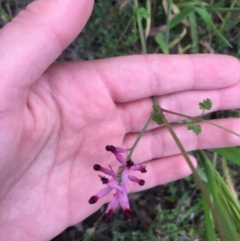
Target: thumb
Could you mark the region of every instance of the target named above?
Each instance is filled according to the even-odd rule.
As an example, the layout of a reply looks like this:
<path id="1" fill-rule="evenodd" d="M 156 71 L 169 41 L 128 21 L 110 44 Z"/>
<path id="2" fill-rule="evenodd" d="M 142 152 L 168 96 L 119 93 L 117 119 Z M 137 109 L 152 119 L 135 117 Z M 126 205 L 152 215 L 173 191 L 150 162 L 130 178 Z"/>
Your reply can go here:
<path id="1" fill-rule="evenodd" d="M 23 98 L 23 90 L 29 88 L 41 75 L 46 69 L 61 53 L 74 39 L 81 32 L 89 17 L 95 0 L 37 0 L 32 3 L 0 31 L 0 70 L 1 76 L 0 81 L 1 111 L 4 104 L 18 101 L 20 97 Z"/>

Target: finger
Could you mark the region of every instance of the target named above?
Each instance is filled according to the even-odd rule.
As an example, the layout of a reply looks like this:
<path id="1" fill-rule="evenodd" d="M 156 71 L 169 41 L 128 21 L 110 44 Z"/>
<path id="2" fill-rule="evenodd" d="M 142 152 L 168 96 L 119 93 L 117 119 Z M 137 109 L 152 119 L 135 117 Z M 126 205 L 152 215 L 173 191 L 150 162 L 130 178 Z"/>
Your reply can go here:
<path id="1" fill-rule="evenodd" d="M 240 89 L 240 81 L 235 84 L 229 87 L 223 88 L 217 90 L 199 91 L 192 91 L 182 92 L 176 93 L 172 95 L 163 96 L 159 98 L 159 104 L 165 109 L 169 110 L 173 110 L 178 113 L 181 113 L 192 116 L 197 116 L 201 115 L 202 110 L 199 109 L 199 103 L 208 98 L 212 101 L 212 106 L 210 110 L 206 110 L 204 114 L 220 110 L 236 109 L 240 107 L 240 97 L 239 93 Z M 183 119 L 183 117 L 178 116 L 166 113 L 165 115 L 169 121 L 175 121 Z"/>
<path id="2" fill-rule="evenodd" d="M 240 145 L 240 137 L 226 131 L 210 125 L 206 123 L 201 123 L 202 131 L 198 136 L 191 131 L 187 130 L 187 126 L 184 124 L 178 124 L 172 125 L 176 134 L 180 140 L 186 151 L 190 151 L 195 150 L 209 148 L 219 148 L 229 146 L 235 146 Z M 148 161 L 153 159 L 166 157 L 178 154 L 180 153 L 179 149 L 168 130 L 164 126 L 159 128 L 148 131 L 144 134 L 137 146 L 133 154 L 132 158 L 134 162 L 141 163 Z M 211 122 L 221 125 L 234 131 L 240 134 L 240 120 L 237 118 L 231 118 L 227 119 L 218 119 Z M 124 146 L 130 148 L 133 144 L 137 137 L 136 133 L 126 134 Z"/>
<path id="3" fill-rule="evenodd" d="M 142 164 L 146 166 L 147 173 L 131 173 L 131 175 L 136 175 L 139 179 L 143 179 L 146 183 L 142 186 L 140 186 L 135 183 L 133 183 L 129 182 L 129 188 L 130 192 L 134 192 L 143 190 L 151 188 L 160 185 L 175 181 L 190 175 L 192 173 L 186 161 L 182 155 L 174 155 L 176 156 L 171 156 L 166 158 L 158 159 L 144 163 Z M 190 159 L 195 167 L 197 166 L 196 160 L 193 156 L 189 156 Z"/>
<path id="4" fill-rule="evenodd" d="M 240 107 L 240 97 L 239 93 L 240 89 L 240 81 L 237 83 L 229 87 L 213 90 L 206 90 L 184 91 L 166 95 L 160 96 L 158 97 L 158 101 L 161 107 L 167 110 L 183 114 L 190 116 L 199 116 L 203 112 L 199 108 L 199 103 L 208 98 L 212 101 L 212 106 L 211 110 L 204 112 L 207 113 L 219 110 L 236 109 Z M 125 124 L 126 132 L 137 132 L 141 130 L 152 112 L 152 107 L 153 103 L 151 98 L 147 98 L 139 100 L 133 102 L 118 104 L 118 107 Z M 176 121 L 184 119 L 184 117 L 179 116 L 171 114 L 165 113 L 165 115 L 170 122 Z M 153 122 L 148 129 L 156 128 L 158 126 Z"/>
<path id="5" fill-rule="evenodd" d="M 213 89 L 227 87 L 239 81 L 240 77 L 240 68 L 239 61 L 233 57 L 221 55 L 201 55 L 149 55 L 122 57 L 97 61 L 94 64 L 100 76 L 104 80 L 112 95 L 113 99 L 117 102 L 122 102 L 133 101 L 155 95 L 160 95 L 172 93 L 180 91 L 202 89 Z"/>
<path id="6" fill-rule="evenodd" d="M 84 26 L 91 12 L 94 0 L 72 0 L 68 1 L 54 0 L 39 0 L 32 3 L 0 31 L 0 48 L 1 62 L 0 66 L 1 78 L 1 83 L 0 96 L 14 96 L 15 100 L 22 96 L 22 90 L 32 84 L 61 53 L 73 40 L 77 36 Z M 11 102 L 11 99 L 7 98 L 8 102 Z"/>

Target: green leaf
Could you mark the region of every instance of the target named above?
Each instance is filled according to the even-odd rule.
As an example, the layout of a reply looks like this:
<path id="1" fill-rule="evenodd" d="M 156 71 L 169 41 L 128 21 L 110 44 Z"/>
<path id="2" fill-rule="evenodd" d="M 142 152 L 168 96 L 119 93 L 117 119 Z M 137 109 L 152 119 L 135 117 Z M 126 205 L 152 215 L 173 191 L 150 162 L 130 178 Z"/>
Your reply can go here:
<path id="1" fill-rule="evenodd" d="M 200 166 L 199 165 L 196 169 L 196 171 L 197 171 L 199 176 L 201 177 L 202 181 L 207 182 L 208 181 L 206 175 Z"/>
<path id="2" fill-rule="evenodd" d="M 206 24 L 218 38 L 222 40 L 224 43 L 230 47 L 232 47 L 228 40 L 222 35 L 220 31 L 218 31 L 217 27 L 216 27 L 211 19 L 211 17 L 205 8 L 195 7 L 194 8 L 199 15 Z"/>
<path id="3" fill-rule="evenodd" d="M 193 130 L 194 126 L 195 125 L 191 122 L 189 123 L 188 124 L 187 129 L 189 130 Z"/>
<path id="4" fill-rule="evenodd" d="M 125 45 L 129 46 L 136 42 L 138 39 L 137 33 L 136 30 L 132 30 L 131 34 L 128 34 L 126 37 L 126 39 L 124 43 L 125 43 Z"/>
<path id="5" fill-rule="evenodd" d="M 180 23 L 181 23 L 182 20 L 186 18 L 189 14 L 190 13 L 194 11 L 194 8 L 192 7 L 186 7 L 186 8 L 172 18 L 169 24 L 169 29 L 170 29 L 176 26 Z"/>
<path id="6" fill-rule="evenodd" d="M 113 39 L 108 42 L 106 43 L 108 44 L 106 44 L 108 48 L 114 48 L 116 46 L 117 42 L 117 40 L 115 39 Z"/>
<path id="7" fill-rule="evenodd" d="M 229 12 L 238 12 L 239 13 L 240 12 L 240 8 L 238 7 L 231 8 L 227 7 L 213 7 L 213 11 L 218 12 L 226 12 L 224 13 Z"/>
<path id="8" fill-rule="evenodd" d="M 212 216 L 211 211 L 208 206 L 206 200 L 204 196 L 202 198 L 203 209 L 204 213 L 204 217 L 205 221 L 204 219 L 205 229 L 205 240 L 214 240 L 212 241 L 216 240 L 216 237 L 214 229 L 214 224 Z"/>
<path id="9" fill-rule="evenodd" d="M 240 148 L 234 147 L 227 147 L 229 148 L 225 148 L 213 149 L 213 151 L 217 153 L 223 157 L 227 160 L 228 160 L 236 164 L 240 165 Z"/>
<path id="10" fill-rule="evenodd" d="M 191 51 L 193 53 L 199 53 L 199 40 L 198 36 L 197 25 L 196 21 L 195 12 L 191 12 L 190 14 L 189 12 L 189 18 L 190 28 L 192 44 Z"/>
<path id="11" fill-rule="evenodd" d="M 139 16 L 141 21 L 143 19 L 148 19 L 150 17 L 150 13 L 144 8 L 143 7 L 139 8 L 133 7 L 133 11 L 135 16 L 137 16 L 138 13 Z"/>
<path id="12" fill-rule="evenodd" d="M 198 125 L 194 125 L 191 121 L 190 123 L 188 123 L 187 129 L 190 130 L 191 130 L 197 135 L 201 133 L 201 127 L 198 123 Z"/>
<path id="13" fill-rule="evenodd" d="M 164 54 L 169 54 L 169 50 L 167 45 L 164 39 L 164 35 L 162 33 L 158 33 L 155 37 L 155 40 L 158 44 L 160 48 Z"/>
<path id="14" fill-rule="evenodd" d="M 222 192 L 223 188 L 219 186 L 219 178 L 221 178 L 217 171 L 216 171 L 206 155 L 202 150 L 198 151 L 199 156 L 204 168 L 208 181 L 207 185 L 208 189 L 211 194 L 215 209 L 218 215 L 218 220 L 220 221 L 220 225 L 225 237 L 226 237 L 226 240 L 237 241 L 239 240 L 238 234 L 237 232 L 236 225 L 232 216 L 225 204 L 224 204 L 220 198 L 221 196 L 222 198 Z"/>
<path id="15" fill-rule="evenodd" d="M 154 105 L 153 106 L 153 110 L 154 110 L 151 116 L 152 116 L 152 120 L 156 122 L 158 125 L 162 125 L 164 123 L 162 119 L 162 114 L 158 106 Z"/>
<path id="16" fill-rule="evenodd" d="M 211 100 L 207 98 L 208 99 L 206 99 L 202 102 L 199 103 L 199 108 L 202 110 L 210 110 L 212 108 L 212 104 Z"/>
<path id="17" fill-rule="evenodd" d="M 199 125 L 195 125 L 197 126 L 194 126 L 193 132 L 197 135 L 201 133 L 201 126 Z"/>

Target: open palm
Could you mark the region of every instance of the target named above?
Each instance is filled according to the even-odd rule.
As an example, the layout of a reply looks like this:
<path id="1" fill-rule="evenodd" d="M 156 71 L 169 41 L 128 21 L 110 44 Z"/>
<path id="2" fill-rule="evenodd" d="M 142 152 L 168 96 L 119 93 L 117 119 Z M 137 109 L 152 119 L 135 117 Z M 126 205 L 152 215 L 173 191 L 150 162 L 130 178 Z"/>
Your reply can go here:
<path id="1" fill-rule="evenodd" d="M 104 147 L 109 144 L 130 148 L 151 113 L 151 95 L 158 95 L 160 103 L 163 107 L 191 115 L 198 115 L 197 103 L 208 97 L 212 100 L 214 110 L 239 107 L 240 96 L 239 65 L 238 61 L 232 57 L 207 55 L 179 56 L 165 56 L 157 55 L 124 57 L 87 62 L 52 64 L 59 54 L 76 36 L 83 27 L 89 16 L 94 1 L 63 1 L 58 3 L 58 12 L 54 11 L 56 1 L 38 0 L 31 5 L 0 32 L 1 71 L 0 102 L 0 186 L 0 240 L 48 240 L 69 226 L 82 220 L 95 211 L 105 202 L 109 201 L 111 194 L 94 205 L 88 205 L 89 198 L 101 189 L 102 185 L 92 167 L 96 163 L 117 169 L 118 165 L 113 156 L 106 152 Z M 139 175 L 147 182 L 143 187 L 135 185 L 129 186 L 130 191 L 135 191 L 176 180 L 190 174 L 190 171 L 173 140 L 164 127 L 158 127 L 152 123 L 133 154 L 133 161 L 146 165 L 147 173 Z M 187 150 L 233 145 L 239 145 L 239 139 L 221 130 L 203 124 L 203 133 L 198 137 L 187 131 L 185 126 L 177 125 L 174 129 Z M 239 121 L 234 119 L 216 121 L 239 132 Z M 72 19 L 64 19 L 63 24 L 59 24 L 67 13 Z M 177 117 L 167 116 L 170 121 L 177 120 Z M 42 11 L 45 15 L 41 16 Z"/>

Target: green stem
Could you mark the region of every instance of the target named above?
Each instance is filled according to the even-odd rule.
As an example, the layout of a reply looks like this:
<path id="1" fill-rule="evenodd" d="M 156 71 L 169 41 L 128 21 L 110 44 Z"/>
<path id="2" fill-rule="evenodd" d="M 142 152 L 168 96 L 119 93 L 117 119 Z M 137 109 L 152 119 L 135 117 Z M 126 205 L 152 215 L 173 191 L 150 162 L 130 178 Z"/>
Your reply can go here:
<path id="1" fill-rule="evenodd" d="M 167 110 L 163 108 L 160 108 L 162 112 L 170 113 L 171 114 L 176 115 L 190 119 L 195 121 L 199 121 L 204 122 L 219 128 L 224 130 L 237 136 L 240 137 L 240 134 L 237 133 L 229 129 L 219 125 L 210 121 L 202 119 L 197 117 L 193 117 L 183 114 Z"/>
<path id="2" fill-rule="evenodd" d="M 226 14 L 223 19 L 222 24 L 221 24 L 219 29 L 221 33 L 222 31 L 223 33 L 224 28 L 225 28 L 228 21 L 230 19 L 231 11 L 228 10 L 234 10 L 235 6 L 235 5 L 237 2 L 237 0 L 233 1 L 232 3 L 228 9 Z"/>
<path id="3" fill-rule="evenodd" d="M 224 174 L 227 185 L 228 186 L 230 191 L 231 191 L 231 193 L 236 200 L 238 200 L 237 194 L 234 188 L 234 185 L 232 181 L 231 176 L 229 172 L 229 171 L 226 160 L 223 156 L 222 159 L 222 163 L 221 161 L 223 173 Z"/>
<path id="4" fill-rule="evenodd" d="M 148 38 L 151 26 L 151 0 L 147 0 L 146 3 L 146 8 L 148 13 L 150 13 L 150 17 L 146 20 L 146 27 L 145 34 L 145 38 L 147 41 L 147 37 Z"/>
<path id="5" fill-rule="evenodd" d="M 147 128 L 152 120 L 152 116 L 151 115 L 145 124 L 143 128 L 139 134 L 133 145 L 130 149 L 129 156 L 128 154 L 128 159 L 131 159 L 133 152 L 141 138 L 145 132 Z"/>
<path id="6" fill-rule="evenodd" d="M 142 49 L 142 52 L 145 54 L 147 54 L 147 51 L 145 39 L 144 35 L 143 30 L 141 19 L 138 12 L 137 13 L 137 21 L 138 27 L 140 38 L 141 45 Z M 135 8 L 139 9 L 138 8 L 138 0 L 134 0 L 134 4 Z"/>
<path id="7" fill-rule="evenodd" d="M 170 18 L 172 6 L 172 2 L 173 1 L 169 0 L 167 2 L 167 17 L 166 26 L 165 41 L 167 45 L 169 44 L 169 40 L 170 30 L 169 28 Z"/>
<path id="8" fill-rule="evenodd" d="M 128 22 L 125 28 L 117 42 L 113 50 L 112 56 L 114 56 L 118 45 L 119 43 L 125 35 L 133 19 L 132 17 Z"/>
<path id="9" fill-rule="evenodd" d="M 142 51 L 144 54 L 147 54 L 147 51 L 145 39 L 144 35 L 143 30 L 141 19 L 138 12 L 137 13 L 137 21 L 138 27 L 140 38 L 141 43 Z M 138 143 L 145 132 L 147 128 L 152 120 L 152 116 L 150 116 L 143 128 L 139 134 L 133 145 L 130 149 L 130 151 L 128 157 L 130 160 L 131 158 L 133 153 Z M 137 10 L 138 8 L 138 0 L 134 0 L 134 5 Z"/>
<path id="10" fill-rule="evenodd" d="M 169 131 L 180 150 L 182 154 L 187 162 L 199 187 L 201 190 L 212 212 L 215 222 L 220 238 L 223 241 L 225 240 L 223 232 L 215 209 L 212 203 L 209 195 L 206 189 L 206 188 L 198 174 L 189 157 L 180 141 L 175 133 L 172 128 L 170 124 L 165 117 L 163 113 L 162 118 L 162 119 L 168 130 Z"/>

